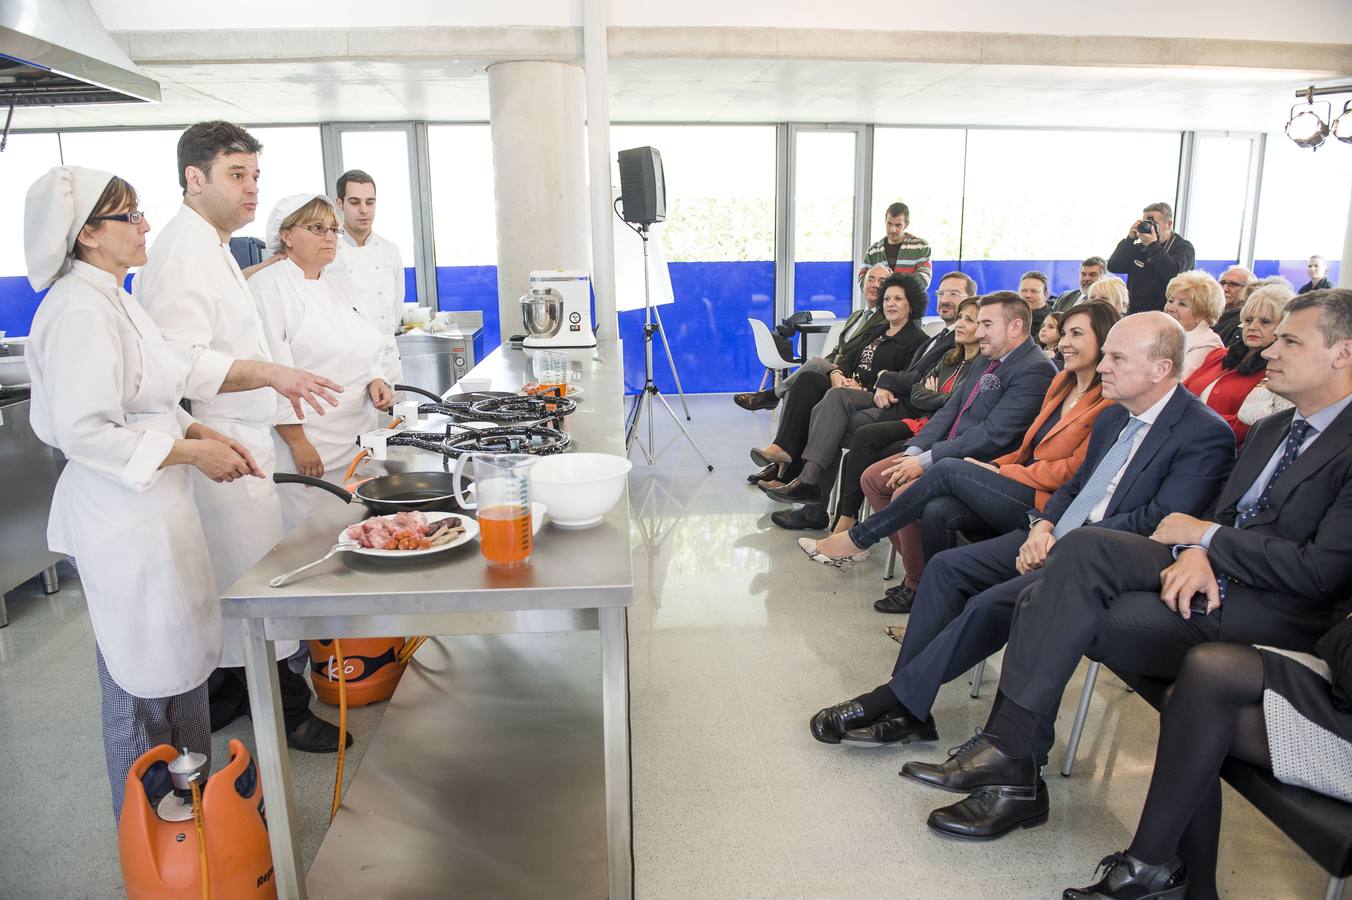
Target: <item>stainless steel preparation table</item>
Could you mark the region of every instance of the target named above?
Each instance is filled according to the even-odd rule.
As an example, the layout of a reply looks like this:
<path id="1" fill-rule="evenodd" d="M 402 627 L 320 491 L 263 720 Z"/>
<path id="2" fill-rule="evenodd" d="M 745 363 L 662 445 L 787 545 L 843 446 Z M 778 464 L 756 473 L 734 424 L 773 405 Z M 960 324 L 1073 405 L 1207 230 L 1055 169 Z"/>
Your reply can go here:
<path id="1" fill-rule="evenodd" d="M 305 875 L 300 860 L 274 653 L 276 640 L 387 635 L 504 634 L 599 630 L 608 896 L 614 900 L 632 897 L 631 815 L 627 667 L 627 609 L 633 599 L 627 496 L 596 527 L 572 532 L 547 525 L 537 537 L 530 566 L 517 570 L 489 570 L 474 543 L 421 560 L 387 561 L 345 553 L 279 589 L 268 587 L 268 580 L 327 553 L 343 526 L 360 519 L 364 511 L 358 504 L 325 503 L 227 591 L 222 600 L 223 616 L 244 621 L 246 668 L 259 767 L 264 786 L 275 877 L 280 898 L 305 898 Z M 610 340 L 594 350 L 570 350 L 571 384 L 583 388 L 585 397 L 564 424 L 573 437 L 573 449 L 624 455 L 622 359 L 619 342 Z M 530 361 L 522 351 L 499 347 L 474 369 L 473 376 L 491 378 L 494 390 L 515 390 L 530 379 Z M 426 468 L 441 468 L 441 456 L 426 453 Z"/>

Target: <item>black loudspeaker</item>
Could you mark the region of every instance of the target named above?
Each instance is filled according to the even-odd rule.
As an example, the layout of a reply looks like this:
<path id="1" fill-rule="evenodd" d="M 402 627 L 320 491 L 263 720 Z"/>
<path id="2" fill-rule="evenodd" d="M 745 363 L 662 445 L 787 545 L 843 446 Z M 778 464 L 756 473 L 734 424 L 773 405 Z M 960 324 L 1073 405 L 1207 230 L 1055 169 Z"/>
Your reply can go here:
<path id="1" fill-rule="evenodd" d="M 666 218 L 665 187 L 660 151 L 650 146 L 619 151 L 618 156 L 621 189 L 622 219 L 627 222 L 645 226 L 662 221 Z"/>

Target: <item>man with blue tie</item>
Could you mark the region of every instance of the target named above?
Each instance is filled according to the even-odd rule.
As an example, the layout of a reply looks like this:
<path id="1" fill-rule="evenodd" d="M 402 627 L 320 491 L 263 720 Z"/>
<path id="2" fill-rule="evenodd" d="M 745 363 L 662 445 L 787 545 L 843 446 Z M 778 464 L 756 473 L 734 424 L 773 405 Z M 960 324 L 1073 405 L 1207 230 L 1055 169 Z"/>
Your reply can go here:
<path id="1" fill-rule="evenodd" d="M 1034 748 L 1041 719 L 1055 716 L 1059 698 L 1083 654 L 1118 671 L 1172 679 L 1190 647 L 1209 641 L 1239 642 L 1307 652 L 1328 627 L 1333 609 L 1352 592 L 1352 394 L 1352 290 L 1336 289 L 1308 293 L 1289 304 L 1273 345 L 1266 350 L 1269 388 L 1295 407 L 1260 420 L 1251 431 L 1233 471 L 1207 516 L 1169 515 L 1149 538 L 1105 529 L 1078 529 L 1057 543 L 1038 582 L 1020 596 L 1002 670 L 999 692 L 986 727 L 942 764 L 907 763 L 904 777 L 970 797 L 930 813 L 930 827 L 954 835 L 995 837 L 1015 827 L 1039 824 L 1049 814 L 1046 793 L 1039 777 Z M 1167 880 L 1180 863 L 1132 860 L 1130 879 L 1103 896 L 1139 896 L 1141 887 Z"/>
<path id="2" fill-rule="evenodd" d="M 1041 576 L 1049 550 L 1073 531 L 1089 526 L 1147 536 L 1170 512 L 1198 513 L 1209 507 L 1235 460 L 1233 433 L 1225 421 L 1178 383 L 1186 337 L 1179 323 L 1162 313 L 1150 312 L 1123 319 L 1108 332 L 1099 369 L 1105 396 L 1116 401 L 1094 424 L 1083 465 L 1048 501 L 1041 513 L 1029 510 L 1030 527 L 937 554 L 925 569 L 891 680 L 869 693 L 821 711 L 810 721 L 814 737 L 824 742 L 891 743 L 938 739 L 931 710 L 940 687 L 997 651 L 1006 643 L 1019 594 Z M 1041 723 L 1035 753 L 1042 764 L 1054 738 L 1051 717 Z"/>

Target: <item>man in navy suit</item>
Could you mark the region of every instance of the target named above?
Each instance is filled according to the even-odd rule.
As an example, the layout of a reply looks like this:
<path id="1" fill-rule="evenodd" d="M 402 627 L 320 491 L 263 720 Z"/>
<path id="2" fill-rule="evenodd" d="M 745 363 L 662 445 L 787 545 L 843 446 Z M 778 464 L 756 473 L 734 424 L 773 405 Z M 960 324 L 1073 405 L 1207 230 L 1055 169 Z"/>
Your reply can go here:
<path id="1" fill-rule="evenodd" d="M 1234 459 L 1233 434 L 1222 418 L 1179 384 L 1186 335 L 1174 319 L 1153 311 L 1124 319 L 1109 332 L 1100 366 L 1104 396 L 1118 402 L 1097 417 L 1081 469 L 1049 499 L 1043 511 L 1029 510 L 1030 527 L 938 554 L 925 570 L 892 679 L 868 694 L 820 711 L 811 721 L 812 734 L 823 742 L 891 743 L 938 738 L 930 711 L 938 689 L 1005 645 L 1020 593 L 1041 576 L 1044 562 L 1056 541 L 1081 526 L 1149 535 L 1169 513 L 1198 514 L 1210 504 L 1229 473 Z M 1041 721 L 1034 751 L 1043 764 L 1052 742 L 1052 717 Z"/>
<path id="2" fill-rule="evenodd" d="M 1026 302 L 1017 293 L 1002 291 L 983 296 L 979 305 L 977 334 L 982 358 L 954 389 L 948 401 L 931 417 L 925 427 L 909 441 L 906 450 L 886 468 L 869 468 L 860 482 L 873 510 L 885 510 L 895 490 L 918 478 L 937 461 L 951 457 L 987 460 L 1017 448 L 1038 412 L 1056 370 L 1030 336 L 1032 314 Z M 799 542 L 809 555 L 818 550 L 827 557 L 853 556 L 888 536 L 902 558 L 907 581 L 887 597 L 900 605 L 895 611 L 909 611 L 919 573 L 925 568 L 917 529 L 909 525 L 897 533 L 895 523 L 881 526 L 888 518 L 876 515 L 820 542 Z"/>
<path id="3" fill-rule="evenodd" d="M 1309 652 L 1352 590 L 1352 291 L 1334 289 L 1304 295 L 1288 305 L 1275 342 L 1265 350 L 1270 390 L 1294 403 L 1294 409 L 1268 416 L 1252 427 L 1230 477 L 1204 517 L 1173 512 L 1148 536 L 1090 528 L 1067 535 L 1052 553 L 1042 578 L 1020 596 L 1002 668 L 999 692 L 985 729 L 941 764 L 908 762 L 901 773 L 913 781 L 972 796 L 931 813 L 929 826 L 951 834 L 991 837 L 1047 820 L 1048 803 L 1033 751 L 1039 720 L 1054 716 L 1060 696 L 1083 655 L 1115 670 L 1161 678 L 1174 678 L 1191 647 L 1216 640 Z M 1140 860 L 1121 853 L 1114 871 L 1103 876 L 1115 886 L 1109 896 L 1142 896 L 1178 876 L 1179 860 Z M 1328 759 L 1312 747 L 1312 765 L 1323 765 Z"/>

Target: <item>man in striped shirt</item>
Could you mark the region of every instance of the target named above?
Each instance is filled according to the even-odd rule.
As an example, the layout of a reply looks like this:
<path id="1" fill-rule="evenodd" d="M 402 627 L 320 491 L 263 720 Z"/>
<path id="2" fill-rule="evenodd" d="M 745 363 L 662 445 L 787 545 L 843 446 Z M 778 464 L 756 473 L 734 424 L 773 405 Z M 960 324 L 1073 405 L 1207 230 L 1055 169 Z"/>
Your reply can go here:
<path id="1" fill-rule="evenodd" d="M 909 224 L 909 209 L 905 203 L 898 201 L 888 206 L 885 212 L 886 236 L 870 246 L 864 256 L 864 264 L 857 275 L 861 281 L 867 268 L 876 263 L 887 263 L 896 274 L 918 276 L 927 288 L 932 278 L 931 249 L 929 242 L 905 231 Z"/>

